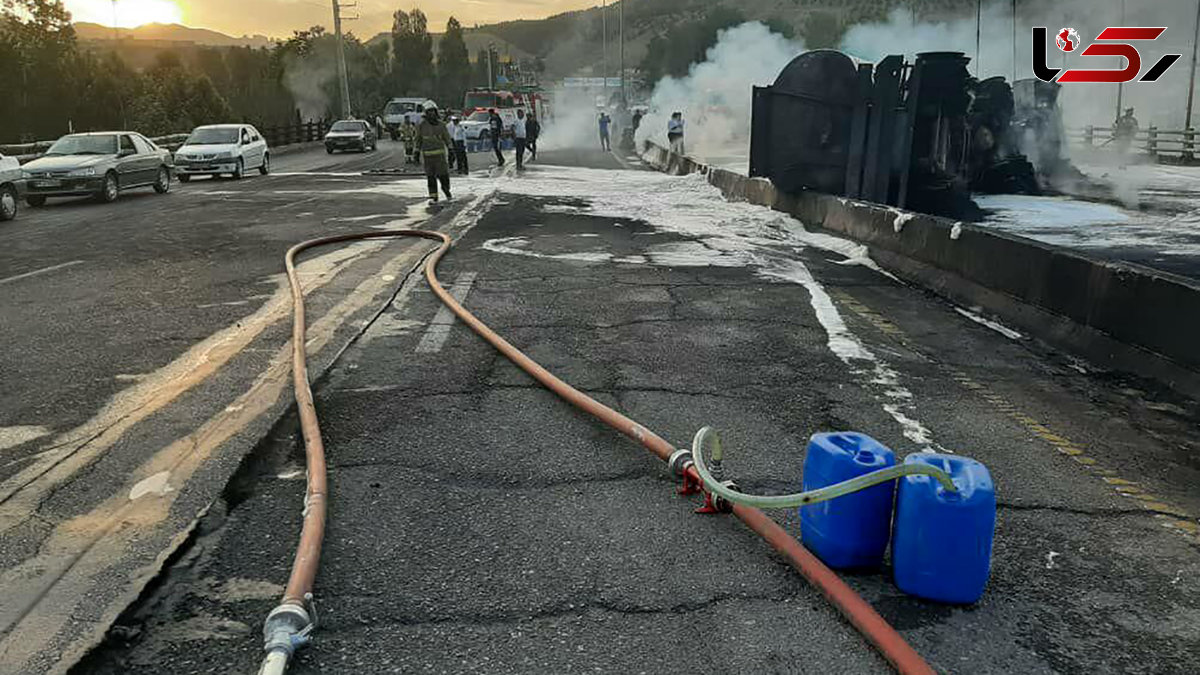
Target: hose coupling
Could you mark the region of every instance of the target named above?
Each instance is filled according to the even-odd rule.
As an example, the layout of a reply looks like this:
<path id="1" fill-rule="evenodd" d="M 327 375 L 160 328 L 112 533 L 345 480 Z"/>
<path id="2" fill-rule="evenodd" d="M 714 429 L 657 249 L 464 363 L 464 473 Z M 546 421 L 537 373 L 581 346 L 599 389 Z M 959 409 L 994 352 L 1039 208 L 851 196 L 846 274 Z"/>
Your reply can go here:
<path id="1" fill-rule="evenodd" d="M 685 449 L 678 449 L 668 457 L 668 465 L 670 469 L 675 475 L 684 476 L 688 465 L 693 463 L 692 451 Z"/>
<path id="2" fill-rule="evenodd" d="M 733 509 L 733 502 L 732 502 L 718 494 L 710 492 L 712 506 L 715 511 L 721 513 L 731 513 Z M 736 492 L 740 489 L 734 480 L 721 481 L 721 485 Z"/>
<path id="3" fill-rule="evenodd" d="M 264 622 L 263 632 L 264 638 L 264 651 L 269 654 L 278 651 L 285 653 L 289 659 L 297 649 L 307 644 L 311 640 L 310 635 L 316 624 L 316 613 L 311 592 L 305 595 L 307 608 L 289 603 L 280 604 L 270 612 Z"/>

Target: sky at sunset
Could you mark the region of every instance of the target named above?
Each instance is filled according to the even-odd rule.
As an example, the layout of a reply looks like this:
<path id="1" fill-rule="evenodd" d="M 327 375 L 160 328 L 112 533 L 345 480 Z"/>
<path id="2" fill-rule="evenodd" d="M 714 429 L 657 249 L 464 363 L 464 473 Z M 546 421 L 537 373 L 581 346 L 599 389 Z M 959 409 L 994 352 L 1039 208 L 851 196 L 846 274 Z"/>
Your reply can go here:
<path id="1" fill-rule="evenodd" d="M 194 27 L 207 28 L 235 36 L 259 34 L 283 38 L 295 30 L 318 24 L 331 26 L 331 0 L 117 0 L 116 24 L 123 27 L 131 27 L 145 23 L 180 23 Z M 346 23 L 346 29 L 367 37 L 390 28 L 392 11 L 419 7 L 429 16 L 432 31 L 441 32 L 449 15 L 455 16 L 466 26 L 521 18 L 540 18 L 564 11 L 599 5 L 601 0 L 357 0 L 358 7 L 344 11 L 348 15 L 358 14 L 361 18 Z M 112 25 L 114 20 L 112 0 L 64 0 L 76 20 Z"/>

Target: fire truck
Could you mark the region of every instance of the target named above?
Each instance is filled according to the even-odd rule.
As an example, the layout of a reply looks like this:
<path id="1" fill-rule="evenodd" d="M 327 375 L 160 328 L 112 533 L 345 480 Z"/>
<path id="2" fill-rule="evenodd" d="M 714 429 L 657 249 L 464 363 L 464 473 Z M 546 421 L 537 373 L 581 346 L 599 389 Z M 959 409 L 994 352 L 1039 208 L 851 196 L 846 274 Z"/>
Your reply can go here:
<path id="1" fill-rule="evenodd" d="M 516 109 L 525 109 L 526 113 L 541 117 L 544 101 L 540 93 L 531 89 L 521 89 L 516 91 L 502 90 L 474 89 L 467 92 L 464 99 L 464 117 L 469 117 L 472 113 L 481 111 L 485 112 L 494 108 L 504 118 L 515 117 Z"/>

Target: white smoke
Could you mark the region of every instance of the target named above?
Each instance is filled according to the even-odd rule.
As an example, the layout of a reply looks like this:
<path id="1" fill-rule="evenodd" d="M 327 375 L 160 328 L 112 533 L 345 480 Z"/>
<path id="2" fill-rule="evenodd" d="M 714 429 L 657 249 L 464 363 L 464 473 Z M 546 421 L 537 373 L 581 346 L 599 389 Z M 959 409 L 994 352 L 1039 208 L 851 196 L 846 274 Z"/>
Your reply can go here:
<path id="1" fill-rule="evenodd" d="M 336 68 L 322 60 L 291 57 L 285 62 L 284 84 L 295 100 L 303 119 L 320 119 L 325 117 L 330 107 L 330 103 L 326 90 L 336 76 Z"/>
<path id="2" fill-rule="evenodd" d="M 805 50 L 803 44 L 772 32 L 761 22 L 748 22 L 719 32 L 717 43 L 707 51 L 705 62 L 692 65 L 687 76 L 681 78 L 665 77 L 656 84 L 650 99 L 650 111 L 642 121 L 636 136 L 637 141 L 652 140 L 666 146 L 667 121 L 674 111 L 682 112 L 685 123 L 685 143 L 687 154 L 700 158 L 720 160 L 727 157 L 745 157 L 749 143 L 752 85 L 771 84 L 786 64 Z"/>
<path id="3" fill-rule="evenodd" d="M 599 89 L 566 88 L 560 87 L 552 92 L 552 117 L 542 120 L 543 130 L 539 138 L 539 145 L 548 148 L 579 148 L 599 149 L 599 114 L 603 108 L 598 104 L 606 98 L 599 94 Z M 619 131 L 610 128 L 612 145 L 616 147 Z M 616 117 L 612 110 L 608 110 L 610 116 Z"/>
<path id="4" fill-rule="evenodd" d="M 1068 0 L 1052 3 L 1019 3 L 1014 30 L 1012 4 L 1007 1 L 986 3 L 982 11 L 978 54 L 976 48 L 976 18 L 973 12 L 936 21 L 923 16 L 915 23 L 910 9 L 894 9 L 886 22 L 854 25 L 845 34 L 840 48 L 847 53 L 875 63 L 888 54 L 904 54 L 911 60 L 918 53 L 928 51 L 961 51 L 973 59 L 969 69 L 981 79 L 999 74 L 1011 80 L 1032 78 L 1032 26 L 1046 26 L 1050 35 L 1065 27 L 1075 28 L 1086 46 L 1107 26 L 1165 26 L 1169 29 L 1154 43 L 1139 43 L 1143 74 L 1165 53 L 1184 54 L 1157 83 L 1126 83 L 1122 89 L 1122 107 L 1134 107 L 1143 128 L 1152 124 L 1161 128 L 1180 129 L 1184 126 L 1192 38 L 1196 19 L 1195 0 L 1159 0 L 1151 2 L 1112 0 Z M 1116 117 L 1117 88 L 1116 84 L 1066 84 L 1060 92 L 1060 104 L 1067 127 L 1110 126 Z M 1049 45 L 1048 66 L 1060 68 L 1118 68 L 1118 57 L 1081 57 L 1078 51 L 1068 54 Z"/>

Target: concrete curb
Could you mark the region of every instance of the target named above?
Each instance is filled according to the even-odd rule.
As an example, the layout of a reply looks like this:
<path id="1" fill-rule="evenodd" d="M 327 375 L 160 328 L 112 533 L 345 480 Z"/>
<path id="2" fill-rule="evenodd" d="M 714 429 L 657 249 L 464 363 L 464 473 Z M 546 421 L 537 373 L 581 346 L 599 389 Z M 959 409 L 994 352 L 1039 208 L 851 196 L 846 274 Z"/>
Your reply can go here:
<path id="1" fill-rule="evenodd" d="M 1200 282 L 1130 264 L 1095 260 L 1068 249 L 933 216 L 812 192 L 784 194 L 768 181 L 713 168 L 648 142 L 642 158 L 658 170 L 677 175 L 701 173 L 728 198 L 764 206 L 793 215 L 807 226 L 815 226 L 868 245 L 875 260 L 889 271 L 962 305 L 980 307 L 1056 347 L 1075 352 L 1102 367 L 1151 377 L 1193 397 L 1200 394 Z"/>

